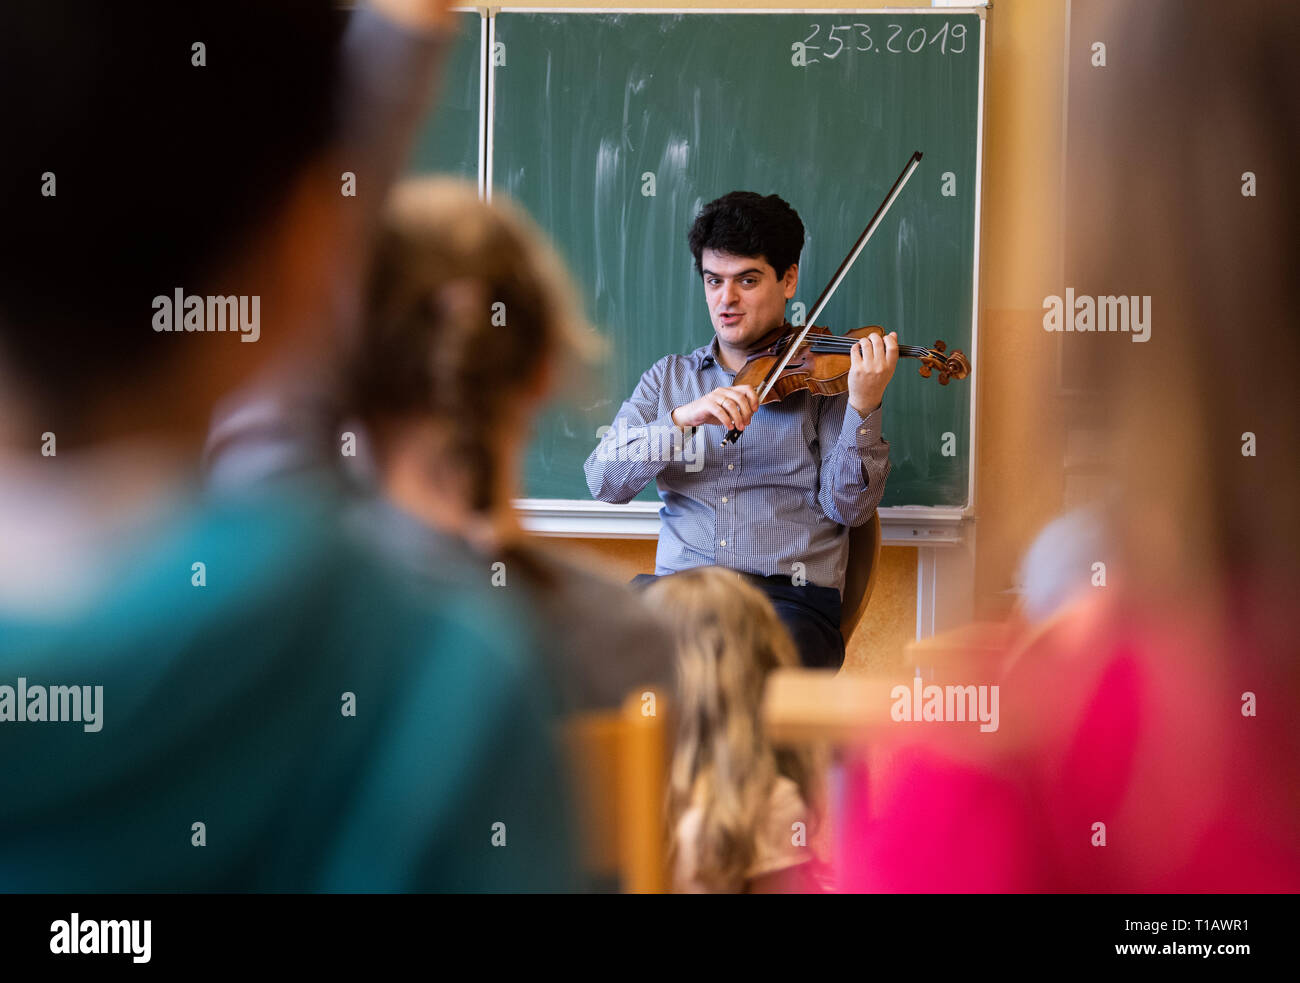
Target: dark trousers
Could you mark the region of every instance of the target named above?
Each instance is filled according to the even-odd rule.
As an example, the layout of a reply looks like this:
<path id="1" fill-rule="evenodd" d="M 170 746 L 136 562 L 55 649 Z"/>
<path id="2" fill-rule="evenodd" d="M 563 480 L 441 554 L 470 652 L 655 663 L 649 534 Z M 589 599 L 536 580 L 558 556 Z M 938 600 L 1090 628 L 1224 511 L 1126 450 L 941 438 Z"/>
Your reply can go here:
<path id="1" fill-rule="evenodd" d="M 839 630 L 841 611 L 841 598 L 838 589 L 811 585 L 795 586 L 787 575 L 774 575 L 765 577 L 746 573 L 737 573 L 766 594 L 792 637 L 803 665 L 810 668 L 841 668 L 845 657 L 845 645 Z M 630 583 L 635 587 L 644 587 L 658 578 L 652 574 L 639 574 Z"/>

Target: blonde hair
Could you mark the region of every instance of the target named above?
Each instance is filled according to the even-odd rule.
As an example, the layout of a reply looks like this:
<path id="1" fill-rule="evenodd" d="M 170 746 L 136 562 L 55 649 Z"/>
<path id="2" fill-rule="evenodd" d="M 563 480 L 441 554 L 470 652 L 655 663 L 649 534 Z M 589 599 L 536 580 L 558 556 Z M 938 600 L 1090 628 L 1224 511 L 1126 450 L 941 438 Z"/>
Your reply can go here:
<path id="1" fill-rule="evenodd" d="M 679 712 L 667 807 L 671 865 L 676 869 L 679 847 L 675 834 L 684 812 L 698 805 L 703 817 L 695 846 L 696 880 L 715 892 L 742 890 L 756 855 L 757 838 L 779 774 L 793 780 L 814 815 L 820 811 L 820 778 L 814 756 L 804 751 L 775 751 L 765 735 L 760 713 L 766 682 L 773 669 L 800 665 L 794 644 L 767 597 L 734 571 L 705 566 L 658 579 L 645 590 L 645 601 L 665 616 L 676 635 Z"/>
<path id="2" fill-rule="evenodd" d="M 479 199 L 475 184 L 458 178 L 426 177 L 403 181 L 392 191 L 379 235 L 365 293 L 362 330 L 351 366 L 351 395 L 355 410 L 369 423 L 427 417 L 446 424 L 451 456 L 464 468 L 470 507 L 479 512 L 491 508 L 496 468 L 489 439 L 500 425 L 510 397 L 534 385 L 544 364 L 567 370 L 595 361 L 603 345 L 585 318 L 569 273 L 543 233 L 525 213 L 498 192 L 490 205 Z"/>

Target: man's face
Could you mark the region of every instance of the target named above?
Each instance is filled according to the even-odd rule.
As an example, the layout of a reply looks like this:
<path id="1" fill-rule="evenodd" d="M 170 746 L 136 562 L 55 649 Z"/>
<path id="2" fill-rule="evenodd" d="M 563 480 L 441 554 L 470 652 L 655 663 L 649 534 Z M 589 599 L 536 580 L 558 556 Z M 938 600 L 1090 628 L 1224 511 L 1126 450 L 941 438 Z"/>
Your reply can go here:
<path id="1" fill-rule="evenodd" d="M 701 256 L 704 285 L 712 322 L 720 343 L 737 350 L 745 350 L 784 321 L 785 302 L 794 296 L 798 277 L 797 265 L 790 267 L 782 278 L 777 278 L 775 271 L 764 257 L 745 257 L 704 249 Z"/>

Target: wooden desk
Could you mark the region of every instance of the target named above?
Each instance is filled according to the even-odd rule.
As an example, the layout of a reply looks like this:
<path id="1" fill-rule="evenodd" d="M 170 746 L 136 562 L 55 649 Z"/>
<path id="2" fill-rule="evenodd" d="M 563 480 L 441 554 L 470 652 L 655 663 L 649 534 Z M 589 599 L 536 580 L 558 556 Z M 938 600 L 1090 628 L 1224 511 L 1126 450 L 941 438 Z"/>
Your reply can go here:
<path id="1" fill-rule="evenodd" d="M 967 674 L 985 677 L 999 674 L 1014 640 L 1022 629 L 1020 625 L 1009 622 L 974 622 L 927 638 L 909 642 L 904 648 L 904 661 L 909 670 L 919 668 L 927 682 L 958 677 L 960 682 L 979 683 L 996 681 L 988 678 L 966 679 Z"/>
<path id="2" fill-rule="evenodd" d="M 837 673 L 832 670 L 783 669 L 774 672 L 768 680 L 763 711 L 768 736 L 777 744 L 811 743 L 852 744 L 869 737 L 873 730 L 892 725 L 890 689 L 904 681 L 902 677 L 868 677 Z"/>

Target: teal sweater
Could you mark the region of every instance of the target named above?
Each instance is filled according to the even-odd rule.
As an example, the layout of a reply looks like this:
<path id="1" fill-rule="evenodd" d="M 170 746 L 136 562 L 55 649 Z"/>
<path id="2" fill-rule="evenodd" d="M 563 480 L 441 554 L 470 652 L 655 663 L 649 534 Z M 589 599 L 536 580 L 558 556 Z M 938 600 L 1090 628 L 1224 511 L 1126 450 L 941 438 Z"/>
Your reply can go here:
<path id="1" fill-rule="evenodd" d="M 487 587 L 426 594 L 344 537 L 331 501 L 299 491 L 239 505 L 195 507 L 120 560 L 116 586 L 81 615 L 54 623 L 0 614 L 0 687 L 17 687 L 103 686 L 98 732 L 80 723 L 0 719 L 0 892 L 307 891 L 561 891 L 573 887 L 565 796 L 551 741 L 550 696 L 527 652 L 517 612 L 500 609 Z M 194 586 L 194 563 L 204 563 L 206 586 Z M 356 715 L 344 715 L 350 693 Z"/>

